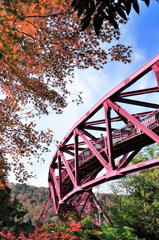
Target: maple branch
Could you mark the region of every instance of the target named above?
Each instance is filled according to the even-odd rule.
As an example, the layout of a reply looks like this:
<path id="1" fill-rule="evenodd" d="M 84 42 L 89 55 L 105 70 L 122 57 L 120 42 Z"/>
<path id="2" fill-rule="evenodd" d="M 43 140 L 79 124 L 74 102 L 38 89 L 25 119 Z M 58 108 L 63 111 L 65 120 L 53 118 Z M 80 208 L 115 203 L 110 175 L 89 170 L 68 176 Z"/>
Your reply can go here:
<path id="1" fill-rule="evenodd" d="M 65 15 L 74 13 L 74 11 L 70 11 L 72 12 L 67 12 L 54 14 L 46 15 L 40 16 L 42 15 L 36 15 L 23 17 L 24 19 L 27 18 L 36 18 L 36 17 L 40 18 L 43 17 L 41 18 L 55 17 L 59 15 Z"/>
<path id="2" fill-rule="evenodd" d="M 18 16 L 22 19 L 31 18 L 43 18 L 54 17 L 62 15 L 64 16 L 65 15 L 74 13 L 74 11 L 70 11 L 72 12 L 69 11 L 68 12 L 60 13 L 45 15 L 40 15 L 26 16 L 22 16 L 24 17 Z M 1 22 L 11 21 L 15 19 L 13 18 L 9 18 L 11 19 L 0 19 Z M 18 18 L 17 20 L 19 20 Z"/>
<path id="3" fill-rule="evenodd" d="M 39 29 L 31 22 L 25 19 L 25 21 L 29 23 L 31 25 L 39 32 Z"/>
<path id="4" fill-rule="evenodd" d="M 29 37 L 33 38 L 35 41 L 35 39 L 38 40 L 38 38 L 36 38 L 33 36 L 29 34 L 22 31 L 20 32 L 28 36 Z M 16 29 L 14 30 L 20 33 L 19 29 L 14 28 Z M 17 37 L 17 39 L 21 39 L 19 38 Z M 13 35 L 12 34 L 12 36 L 13 36 Z"/>
<path id="5" fill-rule="evenodd" d="M 32 85 L 32 86 L 27 83 L 21 78 L 14 67 L 12 67 L 9 63 L 5 63 L 12 69 L 12 71 L 13 69 L 16 75 L 24 85 L 28 88 L 28 93 L 30 88 L 31 89 L 33 93 L 31 94 L 36 93 L 36 96 L 38 96 L 42 98 L 44 98 L 45 97 L 48 101 L 50 97 L 49 98 L 49 94 L 47 94 L 45 90 L 44 94 L 41 90 L 40 92 L 35 88 L 37 87 L 31 87 L 35 85 Z M 53 90 L 54 89 L 50 89 L 54 92 L 55 95 L 54 100 L 56 103 L 56 99 L 59 97 L 61 97 L 61 96 L 58 92 Z M 48 114 L 48 111 L 45 109 L 40 111 L 43 111 L 41 112 Z M 57 89 L 59 88 L 57 87 L 56 87 Z M 27 91 L 26 88 L 25 91 Z M 5 62 L 5 60 L 3 61 Z"/>
<path id="6" fill-rule="evenodd" d="M 25 85 L 29 88 L 34 92 L 35 90 L 37 92 L 34 88 L 29 85 L 16 73 L 16 75 L 24 84 Z M 6 62 L 3 58 L 4 63 L 5 61 L 6 65 L 8 65 L 12 70 L 16 72 L 16 69 L 12 67 L 9 63 L 6 63 Z M 28 89 L 28 91 L 29 91 L 29 90 Z"/>

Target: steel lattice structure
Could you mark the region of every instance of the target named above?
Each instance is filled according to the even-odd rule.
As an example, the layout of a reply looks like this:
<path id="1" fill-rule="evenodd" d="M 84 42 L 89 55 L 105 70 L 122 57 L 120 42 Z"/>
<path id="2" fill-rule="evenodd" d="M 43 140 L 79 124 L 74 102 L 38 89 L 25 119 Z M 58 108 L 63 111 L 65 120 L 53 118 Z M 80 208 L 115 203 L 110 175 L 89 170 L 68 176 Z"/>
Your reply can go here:
<path id="1" fill-rule="evenodd" d="M 88 111 L 71 129 L 58 146 L 50 164 L 48 180 L 50 190 L 50 194 L 39 221 L 43 222 L 54 207 L 56 215 L 60 213 L 67 219 L 68 211 L 74 211 L 80 220 L 82 215 L 86 216 L 88 212 L 92 214 L 95 208 L 102 211 L 99 203 L 92 192 L 92 188 L 100 184 L 132 174 L 141 171 L 159 166 L 159 158 L 153 159 L 133 165 L 132 166 L 131 161 L 138 152 L 144 147 L 155 142 L 159 144 L 159 104 L 136 100 L 133 100 L 132 97 L 150 93 L 159 92 L 159 54 L 107 94 Z M 157 86 L 145 89 L 140 89 L 129 91 L 125 90 L 138 81 L 151 70 L 154 72 Z M 120 105 L 128 104 L 129 108 L 134 105 L 148 108 L 150 111 L 131 114 Z M 89 121 L 98 111 L 103 111 L 104 119 Z M 44 213 L 51 198 L 53 199 L 53 206 L 43 218 Z M 113 129 L 114 122 L 124 122 L 125 126 L 121 128 Z M 104 168 L 107 172 L 99 177 L 96 176 Z M 105 137 L 98 138 L 96 133 L 102 132 Z M 103 215 L 108 222 L 110 222 L 106 215 Z M 115 115 L 111 114 L 111 109 Z M 69 159 L 65 157 L 70 155 Z"/>

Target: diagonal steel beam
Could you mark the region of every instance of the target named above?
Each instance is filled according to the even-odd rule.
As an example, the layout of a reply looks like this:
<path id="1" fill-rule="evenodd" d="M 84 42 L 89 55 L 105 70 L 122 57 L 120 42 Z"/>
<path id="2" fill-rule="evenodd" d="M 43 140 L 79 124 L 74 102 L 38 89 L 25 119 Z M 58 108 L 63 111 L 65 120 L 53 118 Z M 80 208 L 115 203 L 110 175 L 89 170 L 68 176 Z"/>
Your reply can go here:
<path id="1" fill-rule="evenodd" d="M 64 155 L 62 151 L 59 150 L 59 154 L 61 157 L 65 166 L 68 173 L 72 182 L 74 187 L 78 186 L 76 184 L 75 178 L 70 168 L 68 161 L 66 160 Z"/>
<path id="2" fill-rule="evenodd" d="M 148 128 L 141 123 L 140 121 L 135 118 L 120 106 L 117 103 L 113 102 L 109 99 L 108 98 L 107 102 L 109 106 L 113 108 L 116 112 L 122 115 L 126 118 L 141 130 L 152 139 L 159 144 L 159 136 L 153 132 Z"/>
<path id="3" fill-rule="evenodd" d="M 59 200 L 60 198 L 60 190 L 59 185 L 56 178 L 54 171 L 51 167 L 50 169 L 50 172 L 52 176 L 54 183 L 56 187 L 56 192 L 58 196 Z"/>
<path id="4" fill-rule="evenodd" d="M 57 214 L 57 202 L 55 190 L 54 183 L 53 185 L 50 181 L 49 183 L 49 186 L 51 194 L 51 196 L 53 200 L 55 211 Z"/>
<path id="5" fill-rule="evenodd" d="M 39 222 L 43 223 L 48 216 L 52 211 L 54 208 L 54 206 L 52 206 L 50 210 L 48 212 L 44 217 L 43 219 L 39 220 Z"/>
<path id="6" fill-rule="evenodd" d="M 95 137 L 91 134 L 83 129 L 82 130 L 86 136 L 88 136 L 91 140 L 96 141 L 97 141 L 97 138 Z"/>
<path id="7" fill-rule="evenodd" d="M 112 226 L 112 224 L 109 218 L 107 217 L 109 216 L 105 216 L 107 215 L 103 212 L 101 204 L 99 202 L 93 193 L 92 194 L 92 198 L 94 199 L 95 203 L 96 206 L 98 210 L 102 213 L 103 213 L 103 216 L 110 226 Z"/>
<path id="8" fill-rule="evenodd" d="M 117 166 L 117 170 L 119 170 L 119 168 L 122 168 L 127 166 L 130 162 L 136 155 L 137 153 L 138 155 L 138 152 L 142 149 L 140 148 L 137 149 L 131 153 L 129 157 L 127 159 L 127 155 L 125 159 L 124 159 L 120 162 L 119 163 Z"/>
<path id="9" fill-rule="evenodd" d="M 74 157 L 74 153 L 65 149 L 64 148 L 64 152 Z"/>
<path id="10" fill-rule="evenodd" d="M 89 193 L 85 200 L 85 204 L 84 202 L 82 209 L 81 210 L 81 212 L 79 217 L 81 217 L 87 202 L 90 196 Z"/>
<path id="11" fill-rule="evenodd" d="M 138 90 L 126 92 L 121 93 L 118 95 L 116 96 L 119 97 L 125 97 L 138 95 L 150 93 L 157 92 L 159 91 L 158 87 L 152 87 L 154 88 L 150 88 Z"/>
<path id="12" fill-rule="evenodd" d="M 133 100 L 122 98 L 117 97 L 116 99 L 115 97 L 115 101 L 124 103 L 129 104 L 130 104 L 138 106 L 146 107 L 158 109 L 159 107 L 159 105 L 157 104 L 156 104 L 145 102 L 134 100 Z"/>
<path id="13" fill-rule="evenodd" d="M 42 212 L 38 221 L 39 222 L 41 222 L 42 218 L 43 215 L 50 201 L 51 197 L 51 193 L 50 192 L 48 199 Z"/>
<path id="14" fill-rule="evenodd" d="M 122 160 L 121 158 L 117 166 L 117 170 L 118 170 L 118 166 L 122 164 L 127 158 L 129 154 L 129 152 L 125 154 L 122 158 Z"/>
<path id="15" fill-rule="evenodd" d="M 56 151 L 53 157 L 52 156 L 52 160 L 50 164 L 50 168 L 51 166 L 52 168 L 55 163 L 57 159 L 57 154 L 58 150 L 56 148 Z"/>
<path id="16" fill-rule="evenodd" d="M 87 126 L 89 126 L 101 124 L 105 124 L 105 119 L 103 119 L 101 120 L 89 122 L 87 122 L 84 124 L 84 128 Z M 132 114 L 132 116 L 137 116 L 135 115 L 142 116 L 149 114 L 151 111 L 147 111 L 149 112 L 144 112 L 140 113 Z M 115 122 L 123 120 L 120 118 L 122 117 L 113 117 L 112 119 L 111 117 L 111 122 Z M 115 129 L 112 129 L 113 132 Z"/>
<path id="17" fill-rule="evenodd" d="M 105 119 L 106 123 L 107 135 L 107 141 L 108 149 L 107 153 L 109 162 L 109 166 L 111 171 L 115 169 L 114 159 L 113 152 L 112 136 L 111 131 L 110 111 L 111 111 L 110 107 L 108 106 L 106 102 L 102 105 L 104 105 Z"/>
<path id="18" fill-rule="evenodd" d="M 99 131 L 106 131 L 106 127 L 102 127 L 90 126 L 85 126 L 84 124 L 84 129 L 87 129 Z M 113 130 L 114 130 L 114 129 L 113 128 Z"/>
<path id="19" fill-rule="evenodd" d="M 75 129 L 77 134 L 80 136 L 90 149 L 97 158 L 101 163 L 106 170 L 109 171 L 109 167 L 107 162 L 106 161 L 100 154 L 96 149 L 86 137 L 82 131 L 83 130 L 78 130 L 77 128 Z"/>
<path id="20" fill-rule="evenodd" d="M 153 70 L 156 77 L 156 79 L 158 87 L 159 89 L 159 59 L 152 67 Z"/>
<path id="21" fill-rule="evenodd" d="M 80 195 L 80 199 L 79 197 L 78 201 L 73 205 L 78 208 L 78 207 L 81 203 L 83 200 L 83 198 L 85 194 L 85 192 L 84 192 Z"/>

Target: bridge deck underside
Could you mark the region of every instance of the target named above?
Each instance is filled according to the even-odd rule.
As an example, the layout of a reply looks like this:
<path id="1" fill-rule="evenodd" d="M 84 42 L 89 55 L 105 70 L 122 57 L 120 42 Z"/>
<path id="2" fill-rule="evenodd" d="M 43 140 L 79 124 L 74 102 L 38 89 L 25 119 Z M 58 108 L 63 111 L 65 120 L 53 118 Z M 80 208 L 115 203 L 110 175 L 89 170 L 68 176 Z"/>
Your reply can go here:
<path id="1" fill-rule="evenodd" d="M 155 142 L 143 132 L 126 139 L 121 142 L 115 143 L 113 146 L 113 150 L 114 158 L 120 157 L 121 156 L 125 154 L 133 151 L 139 148 L 143 148 L 143 147 L 151 144 Z M 99 160 L 93 155 L 85 161 L 80 164 L 79 169 L 79 175 L 80 181 L 84 180 L 84 179 L 96 170 L 98 169 L 98 170 L 94 176 L 94 179 L 98 173 L 103 169 L 103 167 Z M 62 188 L 63 196 L 64 196 L 70 192 L 73 188 L 73 185 L 69 176 L 68 174 L 63 180 L 62 183 Z M 159 135 L 159 126 L 157 125 L 150 129 L 154 132 L 158 135 Z M 104 148 L 100 153 L 104 158 L 107 162 L 107 157 L 105 153 Z M 72 172 L 74 173 L 74 169 Z"/>

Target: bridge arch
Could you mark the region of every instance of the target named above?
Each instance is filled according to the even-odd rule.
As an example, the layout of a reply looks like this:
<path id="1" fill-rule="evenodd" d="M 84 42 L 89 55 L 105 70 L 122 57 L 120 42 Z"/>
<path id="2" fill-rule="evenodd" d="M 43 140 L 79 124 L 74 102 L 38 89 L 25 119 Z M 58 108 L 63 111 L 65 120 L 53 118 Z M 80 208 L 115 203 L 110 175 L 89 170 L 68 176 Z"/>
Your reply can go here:
<path id="1" fill-rule="evenodd" d="M 87 112 L 70 130 L 58 146 L 51 161 L 49 169 L 48 181 L 50 190 L 50 194 L 42 213 L 39 221 L 43 222 L 54 207 L 56 214 L 62 214 L 67 220 L 68 211 L 74 211 L 79 219 L 82 215 L 86 216 L 88 212 L 93 212 L 95 208 L 102 212 L 100 204 L 92 192 L 92 188 L 106 182 L 124 177 L 124 176 L 148 169 L 154 168 L 159 166 L 159 158 L 153 159 L 133 165 L 130 164 L 135 155 L 144 147 L 155 142 L 159 144 L 159 104 L 131 99 L 136 96 L 148 95 L 155 92 L 159 93 L 159 54 L 150 61 L 108 93 Z M 151 71 L 155 72 L 156 86 L 144 89 L 138 89 L 129 91 L 130 87 Z M 127 104 L 130 110 L 134 105 L 151 109 L 147 111 L 131 113 L 123 108 L 123 104 Z M 103 111 L 104 119 L 91 120 L 99 111 Z M 53 206 L 44 217 L 44 213 L 51 198 L 53 199 Z M 112 124 L 121 122 L 125 126 L 118 128 L 114 128 Z M 97 177 L 98 173 L 104 168 L 106 172 L 103 176 Z M 105 219 L 111 224 L 107 216 L 104 214 Z M 101 137 L 99 133 L 102 133 Z"/>

